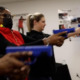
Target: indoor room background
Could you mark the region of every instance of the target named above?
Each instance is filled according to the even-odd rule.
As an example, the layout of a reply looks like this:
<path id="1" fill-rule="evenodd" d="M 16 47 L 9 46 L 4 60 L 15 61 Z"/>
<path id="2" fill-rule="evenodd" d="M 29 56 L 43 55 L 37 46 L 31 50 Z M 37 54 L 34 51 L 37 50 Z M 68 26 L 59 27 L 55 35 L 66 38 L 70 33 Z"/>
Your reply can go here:
<path id="1" fill-rule="evenodd" d="M 0 6 L 4 6 L 8 8 L 11 12 L 13 14 L 23 14 L 28 13 L 32 14 L 36 12 L 40 12 L 44 14 L 45 15 L 46 23 L 45 29 L 44 32 L 50 34 L 54 34 L 52 33 L 53 29 L 59 29 L 58 25 L 59 27 L 58 13 L 58 9 L 65 10 L 71 10 L 70 14 L 76 16 L 78 16 L 79 18 L 80 14 L 80 0 L 21 0 L 23 1 L 15 0 L 17 1 L 10 2 L 6 3 L 8 2 L 0 3 Z M 67 64 L 69 69 L 72 80 L 80 80 L 80 77 L 79 77 L 75 76 L 78 74 L 80 76 L 80 37 L 71 37 L 71 41 L 68 40 L 70 39 L 65 40 L 65 41 L 62 47 L 58 47 L 54 46 L 54 50 L 55 58 L 56 62 L 59 62 L 65 64 L 63 63 Z M 19 16 L 17 16 L 13 18 L 14 23 L 13 28 L 14 29 L 16 29 L 17 31 L 18 25 L 18 20 Z M 27 31 L 28 31 L 26 25 L 26 21 L 24 21 L 24 27 L 25 35 Z M 26 18 L 26 16 L 23 17 Z"/>

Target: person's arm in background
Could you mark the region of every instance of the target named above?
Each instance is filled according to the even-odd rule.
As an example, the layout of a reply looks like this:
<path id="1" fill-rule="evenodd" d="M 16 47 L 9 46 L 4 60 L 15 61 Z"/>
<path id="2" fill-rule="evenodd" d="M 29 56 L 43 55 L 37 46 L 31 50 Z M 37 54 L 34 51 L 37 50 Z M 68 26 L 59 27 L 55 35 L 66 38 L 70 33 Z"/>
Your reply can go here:
<path id="1" fill-rule="evenodd" d="M 80 28 L 76 28 L 75 31 L 76 32 L 68 33 L 67 37 L 69 37 L 67 38 L 74 36 L 75 35 L 79 35 L 80 33 Z"/>
<path id="2" fill-rule="evenodd" d="M 9 76 L 13 74 L 17 74 L 15 75 L 19 74 L 17 75 L 21 74 L 20 75 L 19 77 L 21 78 L 17 80 L 25 80 L 22 78 L 25 78 L 28 74 L 30 70 L 29 66 L 24 64 L 25 63 L 17 59 L 22 58 L 24 58 L 26 55 L 27 57 L 32 55 L 32 52 L 16 52 L 14 53 L 9 53 L 4 56 L 1 58 L 0 59 L 0 76 L 5 75 Z"/>

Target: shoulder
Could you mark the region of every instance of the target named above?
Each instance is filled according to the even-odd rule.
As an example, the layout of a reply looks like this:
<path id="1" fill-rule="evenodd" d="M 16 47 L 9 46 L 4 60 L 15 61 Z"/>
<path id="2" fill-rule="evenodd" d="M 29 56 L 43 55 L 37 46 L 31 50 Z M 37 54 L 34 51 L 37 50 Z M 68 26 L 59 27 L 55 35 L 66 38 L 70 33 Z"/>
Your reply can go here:
<path id="1" fill-rule="evenodd" d="M 36 34 L 37 32 L 33 30 L 31 30 L 31 31 L 26 33 L 26 35 L 30 35 L 28 36 Z"/>

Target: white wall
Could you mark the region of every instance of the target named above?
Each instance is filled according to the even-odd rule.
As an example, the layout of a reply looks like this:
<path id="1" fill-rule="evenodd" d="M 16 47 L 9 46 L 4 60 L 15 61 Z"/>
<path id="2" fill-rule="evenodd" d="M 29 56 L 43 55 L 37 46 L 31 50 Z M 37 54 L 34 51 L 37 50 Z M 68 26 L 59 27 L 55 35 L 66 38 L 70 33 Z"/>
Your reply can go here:
<path id="1" fill-rule="evenodd" d="M 28 12 L 26 13 L 42 12 L 45 16 L 46 20 L 46 24 L 47 24 L 45 28 L 44 32 L 51 34 L 52 34 L 52 30 L 54 29 L 58 29 L 58 9 L 64 9 L 62 10 L 67 9 L 65 10 L 70 9 L 72 9 L 73 12 L 71 14 L 75 15 L 76 13 L 79 17 L 80 16 L 79 12 L 80 8 L 79 9 L 80 1 L 78 0 L 74 0 L 76 1 L 70 0 L 32 0 L 28 1 L 15 3 L 5 4 L 2 5 L 4 6 L 11 10 L 12 14 L 24 13 Z M 72 40 L 70 43 L 69 39 L 65 40 L 65 42 L 62 47 L 54 47 L 55 57 L 57 62 L 63 62 L 64 59 L 65 61 L 68 65 L 72 79 L 73 80 L 80 80 L 80 78 L 77 78 L 76 75 L 77 72 L 80 76 L 80 61 L 79 63 L 80 59 L 80 44 L 79 40 L 80 38 L 72 38 Z M 16 23 L 14 23 L 14 28 L 18 29 L 16 27 Z M 26 28 L 25 26 L 25 30 L 27 30 Z"/>

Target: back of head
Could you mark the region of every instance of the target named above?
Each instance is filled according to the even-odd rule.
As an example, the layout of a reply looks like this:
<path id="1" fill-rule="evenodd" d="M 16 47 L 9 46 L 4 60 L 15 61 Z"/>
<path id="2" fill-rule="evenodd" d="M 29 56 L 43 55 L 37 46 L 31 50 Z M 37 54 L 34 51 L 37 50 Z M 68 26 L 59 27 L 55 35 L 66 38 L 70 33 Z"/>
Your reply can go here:
<path id="1" fill-rule="evenodd" d="M 0 27 L 6 27 L 11 29 L 13 24 L 11 14 L 9 10 L 4 7 L 1 6 L 0 9 L 0 17 L 1 17 L 0 21 L 0 25 L 3 25 L 1 26 Z"/>
<path id="2" fill-rule="evenodd" d="M 0 6 L 0 13 L 4 11 L 5 9 L 5 7 Z"/>
<path id="3" fill-rule="evenodd" d="M 42 17 L 43 17 L 45 16 L 41 13 L 34 13 L 33 15 L 31 14 L 30 13 L 27 17 L 27 23 L 28 31 L 30 32 L 32 29 L 34 25 L 34 23 L 33 23 L 35 19 L 38 23 Z"/>
<path id="4" fill-rule="evenodd" d="M 2 14 L 5 10 L 5 7 L 0 6 L 0 18 Z M 3 23 L 2 17 L 0 20 L 0 27 L 2 25 L 3 26 L 2 22 Z"/>

